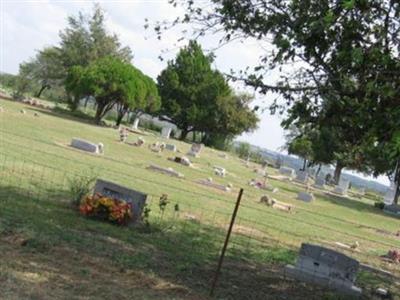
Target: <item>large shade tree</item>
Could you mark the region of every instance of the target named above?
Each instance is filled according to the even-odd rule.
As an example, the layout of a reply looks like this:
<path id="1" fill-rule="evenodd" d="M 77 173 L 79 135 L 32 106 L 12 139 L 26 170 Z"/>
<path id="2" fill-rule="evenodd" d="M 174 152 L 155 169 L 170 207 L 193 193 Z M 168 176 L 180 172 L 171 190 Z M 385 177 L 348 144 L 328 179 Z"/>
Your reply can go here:
<path id="1" fill-rule="evenodd" d="M 285 99 L 284 109 L 293 105 L 301 105 L 304 113 L 301 118 L 307 118 L 309 123 L 318 126 L 323 122 L 318 118 L 322 115 L 322 120 L 335 125 L 335 131 L 340 132 L 341 141 L 347 144 L 358 161 L 367 150 L 360 147 L 376 145 L 376 149 L 369 150 L 370 155 L 382 156 L 377 149 L 391 149 L 395 141 L 395 134 L 400 125 L 399 111 L 400 73 L 399 45 L 400 41 L 400 2 L 395 0 L 309 0 L 305 1 L 291 0 L 211 0 L 210 5 L 188 0 L 184 17 L 179 19 L 174 23 L 196 23 L 197 34 L 201 36 L 208 33 L 218 33 L 222 35 L 221 41 L 225 43 L 235 39 L 248 38 L 254 39 L 270 44 L 255 70 L 238 77 L 264 94 L 270 91 L 279 92 Z M 269 71 L 298 62 L 298 66 L 288 72 L 280 72 L 281 80 L 271 83 L 265 75 Z M 371 163 L 370 167 L 378 173 L 383 173 L 378 157 L 368 159 L 364 158 L 364 163 Z M 398 159 L 391 159 L 385 168 L 387 172 L 395 173 Z M 278 109 L 278 103 L 273 103 L 272 110 Z M 393 180 L 400 183 L 400 174 Z M 155 26 L 158 31 L 165 27 Z"/>
<path id="2" fill-rule="evenodd" d="M 144 83 L 144 75 L 137 69 L 131 65 L 120 60 L 114 57 L 104 57 L 92 63 L 86 67 L 76 66 L 72 68 L 67 78 L 66 83 L 67 91 L 79 99 L 85 96 L 92 96 L 96 102 L 95 122 L 99 124 L 104 116 L 116 105 L 123 108 L 127 107 L 131 109 L 138 107 L 144 106 L 143 101 L 146 94 L 146 86 Z"/>
<path id="3" fill-rule="evenodd" d="M 199 44 L 194 41 L 190 41 L 188 45 L 180 50 L 175 60 L 168 62 L 168 66 L 161 73 L 157 78 L 159 91 L 162 101 L 161 114 L 165 115 L 170 121 L 178 126 L 182 130 L 181 138 L 185 139 L 188 133 L 197 130 L 203 129 L 203 125 L 207 122 L 207 118 L 212 111 L 218 98 L 229 95 L 231 91 L 223 76 L 217 71 L 211 69 L 212 56 L 208 56 L 204 54 Z"/>

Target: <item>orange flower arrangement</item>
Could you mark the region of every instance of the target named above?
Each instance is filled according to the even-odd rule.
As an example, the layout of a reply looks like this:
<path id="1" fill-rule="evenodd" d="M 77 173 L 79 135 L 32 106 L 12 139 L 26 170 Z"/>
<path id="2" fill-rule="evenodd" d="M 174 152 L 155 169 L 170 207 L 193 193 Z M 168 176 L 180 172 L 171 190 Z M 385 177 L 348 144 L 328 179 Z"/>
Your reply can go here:
<path id="1" fill-rule="evenodd" d="M 81 213 L 86 216 L 95 217 L 103 220 L 107 220 L 120 225 L 126 225 L 132 218 L 132 204 L 123 200 L 120 200 L 108 197 L 102 195 L 98 193 L 92 196 L 87 196 L 82 199 L 79 209 Z"/>

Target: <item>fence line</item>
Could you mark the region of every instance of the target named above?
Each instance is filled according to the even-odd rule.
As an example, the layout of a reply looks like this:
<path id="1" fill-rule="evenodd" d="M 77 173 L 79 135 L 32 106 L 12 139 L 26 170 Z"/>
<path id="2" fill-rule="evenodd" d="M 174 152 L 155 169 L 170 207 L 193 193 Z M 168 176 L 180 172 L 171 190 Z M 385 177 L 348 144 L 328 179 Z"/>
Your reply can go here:
<path id="1" fill-rule="evenodd" d="M 324 225 L 297 219 L 292 217 L 289 221 L 296 223 L 296 222 L 300 224 L 318 228 L 344 235 L 370 242 L 383 246 L 394 247 L 399 247 L 397 245 L 390 243 L 379 241 L 365 237 L 359 235 L 346 232 Z M 202 193 L 181 188 L 172 185 L 164 184 L 162 185 L 172 190 L 190 194 L 204 197 L 210 200 L 215 200 L 224 202 L 232 205 L 233 202 L 207 194 Z M 31 150 L 39 153 L 56 157 L 79 164 L 80 165 L 84 165 L 88 167 L 93 167 L 89 164 L 85 163 L 72 159 L 66 158 L 62 156 L 31 148 Z M 132 180 L 132 175 L 119 171 L 110 170 L 102 167 L 98 167 L 97 169 L 112 173 L 121 176 L 121 175 Z M 286 216 L 274 213 L 267 210 L 263 210 L 262 214 L 268 215 L 274 218 L 279 218 L 288 220 Z M 36 164 L 41 166 L 43 168 L 47 168 L 60 171 L 52 166 L 50 166 L 38 163 L 32 159 L 28 159 L 24 156 L 24 162 L 29 161 Z M 158 185 L 158 182 L 138 177 L 134 177 L 134 180 L 149 183 L 153 185 Z M 260 210 L 255 207 L 247 205 L 244 200 L 243 208 L 249 209 L 260 213 Z M 256 224 L 260 225 L 264 227 L 271 227 L 271 225 L 260 222 L 257 222 L 253 220 L 246 220 Z M 296 235 L 292 232 L 286 231 L 287 234 Z M 354 225 L 353 221 L 347 223 Z M 17 160 L 17 155 L 13 157 Z M 285 232 L 281 228 L 280 231 Z M 9 144 L 14 144 L 12 143 L 6 142 Z M 121 162 L 118 163 L 122 164 Z"/>
<path id="2" fill-rule="evenodd" d="M 4 154 L 0 153 L 3 157 L 0 169 L 3 174 L 0 178 L 0 184 L 7 185 L 5 186 L 14 184 L 20 187 L 26 184 L 26 188 L 27 197 L 49 200 L 55 192 L 54 185 L 65 193 L 67 191 L 66 180 L 71 176 L 85 176 L 83 175 L 70 172 L 68 173 L 55 167 L 38 162 L 25 156 L 22 158 L 17 155 Z M 235 232 L 232 242 L 233 247 L 241 247 L 249 251 L 253 250 L 252 243 L 270 246 L 271 240 L 292 249 L 293 245 L 270 236 L 271 230 L 279 233 L 283 233 L 301 240 L 313 241 L 319 243 L 326 243 L 320 240 L 324 237 L 320 235 L 305 237 L 305 236 L 277 226 L 243 217 L 239 216 L 239 224 L 244 224 L 246 221 L 251 226 L 250 231 L 246 233 L 241 233 Z M 183 211 L 191 211 L 200 212 L 198 232 L 200 232 L 202 224 L 209 225 L 223 230 L 223 226 L 219 223 L 216 217 L 222 215 L 229 218 L 230 213 L 217 209 L 214 210 L 214 214 L 211 219 L 204 216 L 204 212 L 210 212 L 194 202 L 189 204 L 185 202 Z M 292 218 L 290 218 L 291 222 L 323 229 L 332 232 L 342 235 L 351 237 L 355 237 L 361 241 L 368 241 L 380 246 L 398 247 L 398 245 L 382 241 L 377 241 L 373 239 L 335 229 L 325 225 Z M 166 184 L 162 184 L 172 190 L 186 193 L 193 195 L 204 197 L 208 199 L 222 201 L 233 207 L 234 203 L 217 197 L 213 197 L 208 194 L 193 191 Z M 90 164 L 84 163 L 47 152 L 31 148 L 30 150 L 46 155 L 53 156 L 86 166 L 92 167 Z M 261 213 L 269 217 L 284 219 L 288 221 L 288 217 L 264 209 Z M 128 178 L 132 181 L 132 175 L 126 173 L 100 168 L 102 170 Z M 148 193 L 151 197 L 151 207 L 156 207 L 157 204 L 155 200 L 161 196 L 154 193 Z M 135 178 L 136 180 L 159 185 L 159 182 L 141 178 Z M 257 208 L 243 204 L 242 209 L 248 209 L 260 212 Z M 369 253 L 356 253 L 367 258 L 377 258 Z M 256 230 L 264 233 L 261 238 L 257 236 Z M 8 166 L 12 173 L 7 175 L 6 171 Z M 49 174 L 50 182 L 45 177 L 46 172 Z M 29 185 L 38 186 L 33 189 L 29 189 Z M 14 178 L 13 174 L 19 174 L 19 177 Z M 27 182 L 24 181 L 24 177 L 29 177 Z M 21 146 L 12 143 L 6 142 L 15 146 Z M 31 195 L 31 191 L 37 195 Z M 10 200 L 10 194 L 6 200 Z M 347 222 L 351 225 L 355 222 Z"/>

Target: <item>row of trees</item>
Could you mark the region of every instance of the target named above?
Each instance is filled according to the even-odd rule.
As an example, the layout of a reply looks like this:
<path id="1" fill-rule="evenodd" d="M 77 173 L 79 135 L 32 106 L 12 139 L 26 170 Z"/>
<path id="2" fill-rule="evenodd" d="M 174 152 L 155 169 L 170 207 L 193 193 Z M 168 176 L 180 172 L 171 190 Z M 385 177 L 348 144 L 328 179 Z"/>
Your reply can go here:
<path id="1" fill-rule="evenodd" d="M 252 71 L 237 75 L 238 79 L 253 87 L 262 93 L 277 92 L 285 99 L 284 106 L 275 101 L 270 107 L 272 111 L 285 110 L 288 116 L 283 125 L 287 128 L 294 126 L 299 129 L 299 136 L 295 141 L 301 139 L 311 141 L 313 151 L 311 160 L 318 162 L 336 163 L 336 180 L 342 169 L 346 167 L 376 175 L 387 174 L 397 185 L 396 202 L 400 193 L 400 172 L 398 167 L 400 155 L 399 131 L 400 125 L 400 57 L 400 5 L 399 1 L 389 0 L 378 1 L 374 0 L 311 0 L 307 1 L 287 0 L 266 0 L 210 1 L 210 5 L 187 0 L 184 18 L 178 18 L 174 24 L 185 23 L 196 24 L 196 33 L 201 36 L 217 32 L 222 35 L 221 43 L 227 43 L 233 40 L 251 38 L 270 44 L 259 64 Z M 279 69 L 297 62 L 301 62 L 289 72 L 280 72 L 281 80 L 271 84 L 265 76 L 270 70 Z M 156 25 L 155 30 L 162 36 L 162 27 Z"/>
<path id="2" fill-rule="evenodd" d="M 182 131 L 181 138 L 185 139 L 189 132 L 200 134 L 203 143 L 224 149 L 236 135 L 255 129 L 258 121 L 257 114 L 249 107 L 253 97 L 243 94 L 235 94 L 224 76 L 219 71 L 212 69 L 213 56 L 204 54 L 199 44 L 193 41 L 179 51 L 176 59 L 169 61 L 167 66 L 157 78 L 157 85 L 153 80 L 131 64 L 132 52 L 129 47 L 122 47 L 117 36 L 109 34 L 105 29 L 104 14 L 99 5 L 95 5 L 93 13 L 88 15 L 79 14 L 68 18 L 68 25 L 60 34 L 60 44 L 40 50 L 34 58 L 21 64 L 19 73 L 14 83 L 17 98 L 21 97 L 25 92 L 30 91 L 37 97 L 43 95 L 47 96 L 50 90 L 57 91 L 59 96 L 67 101 L 68 105 L 72 111 L 76 110 L 83 99 L 94 100 L 96 105 L 94 120 L 98 125 L 111 109 L 117 112 L 116 124 L 119 125 L 126 114 L 132 111 L 137 113 L 144 112 L 158 116 L 175 124 Z"/>

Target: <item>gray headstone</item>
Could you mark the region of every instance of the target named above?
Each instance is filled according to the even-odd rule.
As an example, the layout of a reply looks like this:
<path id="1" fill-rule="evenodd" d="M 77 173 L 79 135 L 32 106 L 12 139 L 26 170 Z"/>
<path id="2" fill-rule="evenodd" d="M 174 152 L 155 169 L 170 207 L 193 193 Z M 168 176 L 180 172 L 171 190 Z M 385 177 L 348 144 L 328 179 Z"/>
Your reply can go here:
<path id="1" fill-rule="evenodd" d="M 193 143 L 195 144 L 192 144 L 191 148 L 187 154 L 188 155 L 192 156 L 197 157 L 199 156 L 204 146 L 203 144 L 199 144 Z"/>
<path id="2" fill-rule="evenodd" d="M 73 138 L 71 142 L 71 146 L 78 149 L 89 152 L 98 154 L 99 153 L 100 153 L 98 145 L 94 143 L 85 140 L 74 138 Z"/>
<path id="3" fill-rule="evenodd" d="M 132 223 L 136 222 L 136 221 L 140 220 L 145 203 L 146 202 L 147 194 L 142 193 L 119 185 L 105 180 L 98 179 L 95 186 L 94 190 L 94 194 L 98 193 L 105 196 L 120 200 L 124 200 L 132 204 Z"/>
<path id="4" fill-rule="evenodd" d="M 280 174 L 287 176 L 292 178 L 295 177 L 296 174 L 294 169 L 287 167 L 282 166 L 279 170 Z"/>
<path id="5" fill-rule="evenodd" d="M 325 182 L 325 177 L 323 176 L 318 176 L 315 181 L 314 187 L 315 186 L 320 188 L 324 188 Z"/>
<path id="6" fill-rule="evenodd" d="M 176 145 L 170 144 L 166 144 L 165 147 L 165 149 L 171 151 L 176 152 L 177 150 L 177 149 Z"/>
<path id="7" fill-rule="evenodd" d="M 305 202 L 310 202 L 314 201 L 314 197 L 313 194 L 305 192 L 299 192 L 297 196 L 297 199 Z"/>
<path id="8" fill-rule="evenodd" d="M 354 296 L 361 296 L 362 290 L 354 285 L 359 265 L 358 261 L 334 250 L 319 246 L 305 243 L 303 243 L 295 266 L 288 265 L 286 268 L 286 273 L 300 280 L 313 283 L 320 284 L 339 291 L 340 292 Z"/>
<path id="9" fill-rule="evenodd" d="M 309 177 L 307 172 L 305 171 L 298 171 L 296 175 L 295 181 L 306 184 L 307 182 L 308 184 L 308 181 Z"/>

